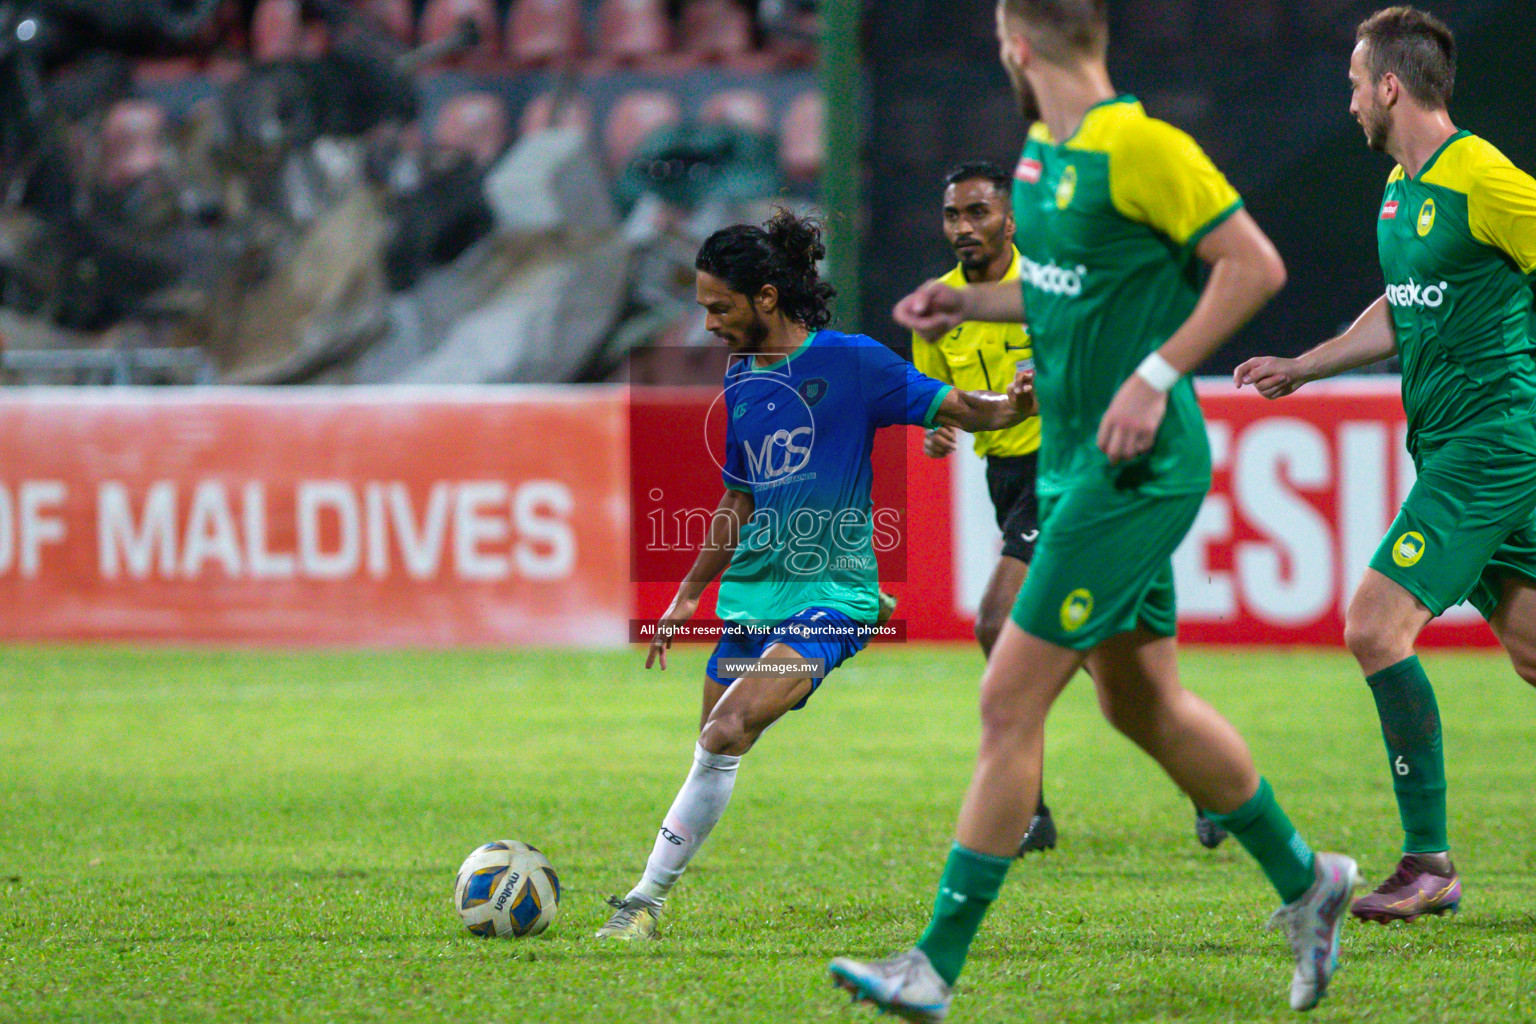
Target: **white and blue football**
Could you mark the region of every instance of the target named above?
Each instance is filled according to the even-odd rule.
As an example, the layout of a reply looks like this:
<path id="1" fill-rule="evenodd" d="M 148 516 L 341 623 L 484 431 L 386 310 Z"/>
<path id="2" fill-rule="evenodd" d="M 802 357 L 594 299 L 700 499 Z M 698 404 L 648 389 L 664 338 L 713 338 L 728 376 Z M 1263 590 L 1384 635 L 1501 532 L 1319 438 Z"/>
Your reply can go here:
<path id="1" fill-rule="evenodd" d="M 454 907 L 470 933 L 482 937 L 520 938 L 537 935 L 547 929 L 556 916 L 560 891 L 558 878 L 549 860 L 536 848 L 516 840 L 498 840 L 483 845 L 473 850 L 458 871 L 454 891 Z"/>

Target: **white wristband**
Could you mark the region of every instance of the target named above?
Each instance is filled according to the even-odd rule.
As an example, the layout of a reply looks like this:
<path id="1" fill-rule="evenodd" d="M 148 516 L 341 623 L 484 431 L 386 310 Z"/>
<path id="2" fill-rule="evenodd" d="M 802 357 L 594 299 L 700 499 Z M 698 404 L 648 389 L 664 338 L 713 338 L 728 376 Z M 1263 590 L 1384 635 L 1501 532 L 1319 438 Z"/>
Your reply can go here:
<path id="1" fill-rule="evenodd" d="M 1149 386 L 1162 393 L 1168 392 L 1180 378 L 1182 374 L 1157 352 L 1153 350 L 1141 363 L 1134 373 L 1143 379 Z"/>

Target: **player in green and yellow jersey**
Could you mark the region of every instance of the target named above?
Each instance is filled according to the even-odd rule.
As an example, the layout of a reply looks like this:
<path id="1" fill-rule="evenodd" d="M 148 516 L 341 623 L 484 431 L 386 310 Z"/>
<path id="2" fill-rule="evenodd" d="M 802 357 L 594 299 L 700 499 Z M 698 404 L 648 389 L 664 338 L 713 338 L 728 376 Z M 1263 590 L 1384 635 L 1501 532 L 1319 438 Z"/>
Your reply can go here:
<path id="1" fill-rule="evenodd" d="M 985 656 L 989 656 L 1022 586 L 1039 532 L 1036 474 L 1040 434 L 1039 417 L 1033 417 L 1008 430 L 975 435 L 974 452 L 985 460 L 988 489 L 1003 540 L 1001 554 L 978 607 L 975 634 Z M 938 281 L 955 288 L 988 283 L 1018 281 L 1021 257 L 1014 245 L 1016 226 L 1011 207 L 1012 177 L 995 164 L 976 162 L 960 165 L 946 176 L 942 210 L 944 236 L 960 262 Z M 987 389 L 993 380 L 1006 380 L 1021 367 L 1033 368 L 1033 354 L 1024 324 L 968 321 L 932 341 L 913 331 L 913 362 L 923 373 L 967 389 Z M 1042 792 L 1019 853 L 1055 848 L 1058 830 Z M 955 429 L 942 427 L 927 431 L 924 454 L 944 459 L 957 448 Z M 1195 835 L 1202 845 L 1213 849 L 1225 839 L 1227 832 L 1196 808 Z"/>
<path id="2" fill-rule="evenodd" d="M 1040 110 L 1014 176 L 1020 283 L 953 288 L 931 281 L 897 305 L 897 320 L 931 337 L 969 320 L 1029 323 L 1042 428 L 1038 484 L 1042 529 L 1027 578 L 988 662 L 981 691 L 982 746 L 927 930 L 912 950 L 873 964 L 839 957 L 830 967 L 837 985 L 911 1020 L 941 1021 L 971 941 L 1002 882 L 1023 829 L 1024 796 L 1038 784 L 1042 730 L 1048 710 L 1079 668 L 1088 666 L 1106 719 L 1143 749 L 1257 859 L 1283 903 L 1271 923 L 1285 927 L 1295 963 L 1289 1005 L 1305 1011 L 1323 997 L 1336 963 L 1338 931 L 1359 872 L 1350 857 L 1313 852 L 1284 814 L 1237 732 L 1212 707 L 1180 685 L 1177 671 L 1171 555 L 1195 519 L 1211 477 L 1204 422 L 1186 373 L 1200 364 L 1283 285 L 1281 258 L 1220 173 L 1187 134 L 1147 116 L 1138 101 L 1114 92 L 1105 66 L 1106 0 L 1000 0 L 997 15 L 1002 60 L 1017 93 Z M 1211 267 L 1205 286 L 1198 284 L 1198 262 Z"/>
<path id="3" fill-rule="evenodd" d="M 974 435 L 974 454 L 985 459 L 988 489 L 1003 542 L 1000 556 L 979 603 L 974 633 L 985 657 L 990 654 L 1025 577 L 1039 531 L 1035 483 L 1040 431 L 1038 416 L 1005 430 Z M 977 162 L 960 165 L 946 176 L 941 220 L 946 240 L 960 262 L 939 280 L 954 287 L 1018 279 L 1019 255 L 1014 246 L 1015 225 L 1011 210 L 1011 177 L 994 163 Z M 1011 381 L 1018 370 L 1034 366 L 1028 336 L 1022 324 L 968 321 L 933 341 L 913 332 L 912 362 L 926 375 L 966 389 L 990 390 L 990 381 Z M 1051 812 L 1041 792 L 1018 854 L 1055 848 L 1058 832 Z M 927 431 L 923 451 L 931 458 L 945 458 L 957 450 L 956 429 L 942 426 Z"/>
<path id="4" fill-rule="evenodd" d="M 1395 158 L 1376 221 L 1385 292 L 1345 332 L 1295 359 L 1260 357 L 1236 369 L 1235 381 L 1276 399 L 1305 384 L 1397 354 L 1400 358 L 1408 448 L 1419 476 L 1377 551 L 1346 613 L 1345 639 L 1368 682 L 1377 706 L 1405 839 L 1399 865 L 1377 890 L 1354 902 L 1355 915 L 1385 922 L 1456 910 L 1462 891 L 1449 854 L 1441 731 L 1435 694 L 1413 650 L 1417 635 L 1433 618 L 1465 599 L 1477 606 L 1509 653 L 1518 675 L 1536 686 L 1536 322 L 1533 318 L 1532 274 L 1536 274 L 1536 182 L 1484 140 L 1454 127 L 1447 110 L 1456 71 L 1454 40 L 1446 25 L 1426 13 L 1402 6 L 1381 10 L 1360 25 L 1349 71 L 1351 107 L 1371 147 Z"/>

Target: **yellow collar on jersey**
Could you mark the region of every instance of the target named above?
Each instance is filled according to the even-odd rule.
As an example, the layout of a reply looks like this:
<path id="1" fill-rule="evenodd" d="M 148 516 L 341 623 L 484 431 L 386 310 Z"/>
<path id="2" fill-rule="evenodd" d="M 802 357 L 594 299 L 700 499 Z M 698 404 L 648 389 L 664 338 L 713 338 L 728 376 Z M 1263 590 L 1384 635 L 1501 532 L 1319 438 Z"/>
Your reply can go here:
<path id="1" fill-rule="evenodd" d="M 1020 272 L 1020 265 L 1021 255 L 1016 246 L 1009 245 L 1013 256 L 1003 276 L 999 279 L 999 283 L 1018 280 Z M 955 287 L 965 287 L 970 283 L 965 277 L 963 264 L 957 264 L 952 270 L 939 279 L 942 283 Z"/>

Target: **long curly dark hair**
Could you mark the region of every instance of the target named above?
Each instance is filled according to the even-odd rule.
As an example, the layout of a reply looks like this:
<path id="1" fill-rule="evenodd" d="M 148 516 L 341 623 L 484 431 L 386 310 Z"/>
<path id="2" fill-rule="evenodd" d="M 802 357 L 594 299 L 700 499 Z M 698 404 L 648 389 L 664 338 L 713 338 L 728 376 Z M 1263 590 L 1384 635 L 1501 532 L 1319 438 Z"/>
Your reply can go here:
<path id="1" fill-rule="evenodd" d="M 818 276 L 817 264 L 826 254 L 821 227 L 814 219 L 796 217 L 791 211 L 780 209 L 763 227 L 741 224 L 718 230 L 705 241 L 696 258 L 695 268 L 722 280 L 732 291 L 753 297 L 767 284 L 777 288 L 779 305 L 786 317 L 812 330 L 827 326 L 832 320 L 828 305 L 836 290 Z"/>

